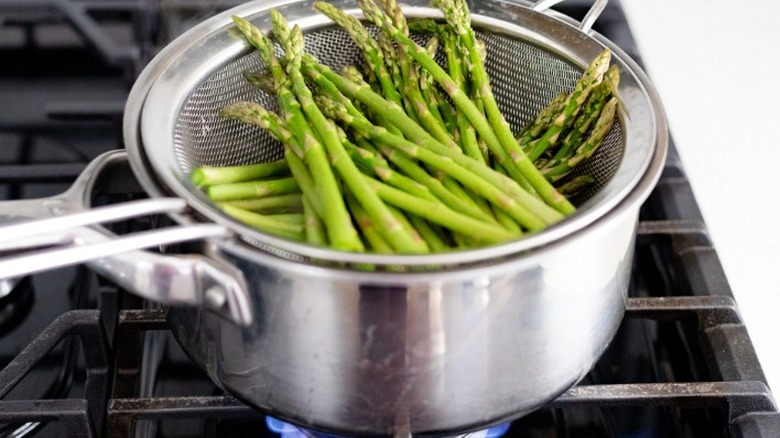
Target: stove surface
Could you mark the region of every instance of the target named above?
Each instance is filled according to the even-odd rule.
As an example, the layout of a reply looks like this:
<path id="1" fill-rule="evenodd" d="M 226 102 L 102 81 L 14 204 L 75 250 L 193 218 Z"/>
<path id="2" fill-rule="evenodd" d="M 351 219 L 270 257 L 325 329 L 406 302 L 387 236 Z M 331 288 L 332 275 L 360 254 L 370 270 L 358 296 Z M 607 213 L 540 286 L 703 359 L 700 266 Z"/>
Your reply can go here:
<path id="1" fill-rule="evenodd" d="M 641 209 L 626 317 L 610 347 L 582 382 L 544 408 L 510 423 L 504 437 L 639 438 L 662 437 L 763 438 L 780 436 L 780 415 L 773 399 L 692 192 L 685 172 L 673 145 L 659 184 Z M 82 266 L 33 275 L 15 282 L 0 283 L 0 386 L 0 437 L 201 437 L 280 437 L 264 416 L 216 387 L 189 359 L 169 333 L 164 310 L 127 293 Z M 0 0 L 0 80 L 0 134 L 0 200 L 31 199 L 63 192 L 88 162 L 104 151 L 121 148 L 121 120 L 124 101 L 136 75 L 160 48 L 192 25 L 240 1 L 127 0 Z M 594 27 L 636 60 L 641 61 L 619 2 L 612 0 Z M 128 179 L 129 169 L 110 176 L 93 201 L 97 205 L 144 197 L 140 188 Z M 165 219 L 154 217 L 115 225 L 115 231 L 142 230 L 155 226 Z M 583 17 L 591 1 L 570 0 L 557 9 L 577 19 Z"/>

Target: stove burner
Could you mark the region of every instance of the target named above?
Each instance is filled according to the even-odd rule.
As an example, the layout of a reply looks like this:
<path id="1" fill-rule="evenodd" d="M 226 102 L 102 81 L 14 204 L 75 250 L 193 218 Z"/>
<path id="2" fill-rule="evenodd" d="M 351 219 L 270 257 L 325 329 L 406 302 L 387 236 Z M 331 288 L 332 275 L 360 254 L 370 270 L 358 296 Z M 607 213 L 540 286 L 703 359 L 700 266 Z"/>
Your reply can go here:
<path id="1" fill-rule="evenodd" d="M 25 278 L 0 281 L 0 336 L 9 331 L 19 324 L 29 312 L 32 306 L 33 300 L 33 289 L 30 277 L 23 277 Z"/>
<path id="2" fill-rule="evenodd" d="M 283 438 L 346 438 L 342 436 L 313 431 L 293 425 L 270 416 L 266 416 L 266 424 L 271 431 L 277 433 Z M 504 435 L 510 427 L 510 423 L 505 423 L 493 427 L 461 435 L 454 436 L 453 438 L 498 438 Z"/>

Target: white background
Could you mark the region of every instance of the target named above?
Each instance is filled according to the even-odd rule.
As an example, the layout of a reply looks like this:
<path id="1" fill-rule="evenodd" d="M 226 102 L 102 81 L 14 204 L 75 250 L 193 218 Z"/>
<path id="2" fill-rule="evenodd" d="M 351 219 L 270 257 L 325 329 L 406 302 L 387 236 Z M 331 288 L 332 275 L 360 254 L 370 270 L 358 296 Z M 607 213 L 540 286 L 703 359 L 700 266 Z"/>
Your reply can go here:
<path id="1" fill-rule="evenodd" d="M 658 89 L 666 110 L 671 132 L 748 330 L 776 399 L 780 399 L 780 233 L 780 77 L 780 0 L 622 0 L 648 74 Z"/>

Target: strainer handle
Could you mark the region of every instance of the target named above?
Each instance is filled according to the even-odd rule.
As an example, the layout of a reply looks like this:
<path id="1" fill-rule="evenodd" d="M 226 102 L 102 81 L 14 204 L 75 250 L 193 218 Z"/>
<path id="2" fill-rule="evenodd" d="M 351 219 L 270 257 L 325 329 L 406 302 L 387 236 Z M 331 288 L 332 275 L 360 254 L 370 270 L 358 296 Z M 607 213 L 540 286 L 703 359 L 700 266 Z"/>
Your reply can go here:
<path id="1" fill-rule="evenodd" d="M 125 152 L 112 152 L 100 156 L 91 163 L 69 190 L 62 194 L 51 198 L 5 202 L 0 204 L 0 255 L 4 252 L 11 255 L 0 256 L 0 282 L 12 282 L 15 278 L 55 268 L 86 262 L 94 269 L 128 290 L 151 300 L 167 304 L 201 306 L 241 325 L 252 323 L 252 308 L 243 274 L 233 267 L 201 255 L 175 256 L 158 254 L 138 250 L 187 241 L 224 237 L 228 233 L 225 228 L 214 224 L 199 224 L 171 227 L 118 237 L 105 230 L 89 227 L 96 224 L 157 213 L 182 212 L 187 204 L 179 198 L 155 198 L 87 210 L 85 198 L 101 172 L 112 163 L 126 159 Z"/>
<path id="2" fill-rule="evenodd" d="M 590 31 L 594 23 L 606 7 L 608 0 L 595 0 L 593 4 L 583 19 L 579 27 L 581 31 L 586 33 Z M 536 11 L 542 12 L 565 0 L 538 0 L 531 8 Z"/>

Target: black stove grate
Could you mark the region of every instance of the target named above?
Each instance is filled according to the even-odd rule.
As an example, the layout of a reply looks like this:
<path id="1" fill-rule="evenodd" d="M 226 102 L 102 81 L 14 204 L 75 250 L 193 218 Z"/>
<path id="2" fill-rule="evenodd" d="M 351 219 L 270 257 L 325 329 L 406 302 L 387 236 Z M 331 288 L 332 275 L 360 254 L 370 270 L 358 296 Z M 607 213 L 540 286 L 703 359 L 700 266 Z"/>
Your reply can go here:
<path id="1" fill-rule="evenodd" d="M 546 407 L 513 422 L 505 436 L 535 438 L 638 438 L 661 437 L 763 438 L 780 436 L 780 417 L 685 174 L 673 145 L 660 182 L 641 209 L 627 313 L 619 332 L 590 374 L 580 383 Z M 0 406 L 0 437 L 118 437 L 279 436 L 266 427 L 262 415 L 220 390 L 184 354 L 170 335 L 163 311 L 119 290 L 80 266 L 36 275 L 13 284 L 0 284 Z M 134 78 L 153 53 L 189 26 L 240 1 L 155 0 L 1 0 L 0 5 L 0 54 L 6 62 L 0 64 L 0 107 L 17 109 L 0 113 L 0 200 L 32 198 L 60 193 L 98 153 L 121 146 L 122 103 Z M 612 0 L 594 27 L 639 62 L 639 56 L 619 1 Z M 96 205 L 143 195 L 124 181 L 96 196 Z M 559 10 L 580 19 L 591 5 L 591 0 L 567 0 Z M 121 228 L 145 229 L 151 221 L 118 224 Z"/>

